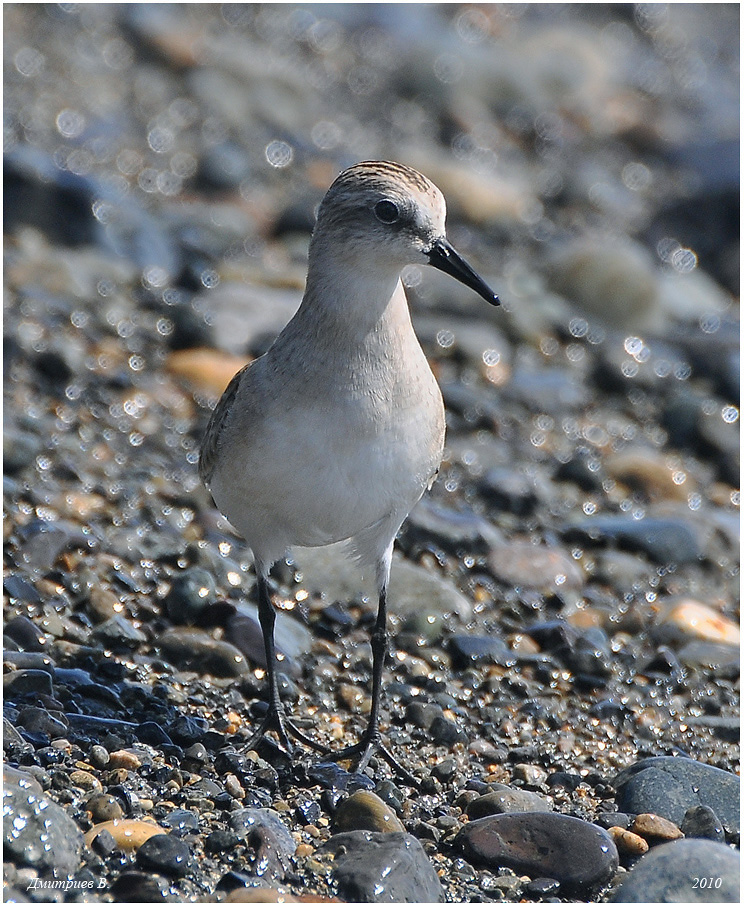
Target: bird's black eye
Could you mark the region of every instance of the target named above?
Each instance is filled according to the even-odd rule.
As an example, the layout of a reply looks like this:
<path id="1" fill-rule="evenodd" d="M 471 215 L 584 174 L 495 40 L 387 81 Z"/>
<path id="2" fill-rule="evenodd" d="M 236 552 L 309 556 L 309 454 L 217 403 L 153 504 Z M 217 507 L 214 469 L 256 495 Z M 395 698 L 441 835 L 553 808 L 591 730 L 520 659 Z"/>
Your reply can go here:
<path id="1" fill-rule="evenodd" d="M 389 200 L 382 200 L 375 205 L 374 212 L 379 221 L 385 224 L 394 224 L 399 218 L 399 211 L 397 205 L 393 202 Z"/>

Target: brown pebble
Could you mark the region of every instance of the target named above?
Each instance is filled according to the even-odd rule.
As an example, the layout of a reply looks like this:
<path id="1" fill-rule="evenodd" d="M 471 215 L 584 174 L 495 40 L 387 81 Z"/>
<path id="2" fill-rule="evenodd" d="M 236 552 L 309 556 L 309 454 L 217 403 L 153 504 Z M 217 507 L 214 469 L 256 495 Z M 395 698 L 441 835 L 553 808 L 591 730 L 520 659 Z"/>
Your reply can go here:
<path id="1" fill-rule="evenodd" d="M 275 888 L 259 887 L 247 887 L 243 888 L 237 888 L 230 892 L 222 903 L 294 903 L 293 899 L 289 894 L 282 892 Z"/>
<path id="2" fill-rule="evenodd" d="M 86 810 L 90 813 L 94 822 L 100 823 L 123 818 L 123 811 L 121 805 L 114 797 L 109 794 L 100 792 L 101 793 L 95 793 L 87 799 L 85 806 Z"/>
<path id="3" fill-rule="evenodd" d="M 71 784 L 86 791 L 97 791 L 101 790 L 101 783 L 96 777 L 89 772 L 84 770 L 76 770 L 70 773 L 69 779 Z"/>
<path id="4" fill-rule="evenodd" d="M 630 829 L 633 832 L 647 839 L 652 839 L 668 841 L 675 840 L 684 837 L 684 835 L 677 825 L 669 820 L 654 814 L 639 814 L 635 819 Z"/>
<path id="5" fill-rule="evenodd" d="M 340 804 L 334 817 L 335 826 L 340 831 L 366 830 L 381 832 L 402 832 L 406 830 L 391 808 L 375 794 L 369 791 L 357 791 Z"/>
<path id="6" fill-rule="evenodd" d="M 166 367 L 169 372 L 186 380 L 204 390 L 217 395 L 222 393 L 236 372 L 250 361 L 244 357 L 231 356 L 222 351 L 201 348 L 179 350 L 171 353 L 166 362 Z"/>
<path id="7" fill-rule="evenodd" d="M 636 834 L 618 826 L 612 826 L 607 830 L 612 837 L 619 852 L 631 855 L 641 855 L 645 853 L 649 850 L 649 844 L 645 839 Z"/>
<path id="8" fill-rule="evenodd" d="M 109 764 L 108 768 L 115 769 L 123 768 L 129 770 L 135 770 L 141 767 L 141 761 L 135 754 L 125 750 L 119 750 L 110 754 Z"/>
<path id="9" fill-rule="evenodd" d="M 297 846 L 295 854 L 296 857 L 300 858 L 304 858 L 309 856 L 313 853 L 315 849 L 312 845 L 306 843 L 302 843 Z"/>
<path id="10" fill-rule="evenodd" d="M 85 834 L 85 843 L 89 847 L 100 832 L 106 830 L 113 836 L 119 850 L 127 852 L 136 852 L 146 840 L 153 836 L 167 833 L 165 829 L 152 822 L 132 819 L 117 819 L 97 824 Z"/>

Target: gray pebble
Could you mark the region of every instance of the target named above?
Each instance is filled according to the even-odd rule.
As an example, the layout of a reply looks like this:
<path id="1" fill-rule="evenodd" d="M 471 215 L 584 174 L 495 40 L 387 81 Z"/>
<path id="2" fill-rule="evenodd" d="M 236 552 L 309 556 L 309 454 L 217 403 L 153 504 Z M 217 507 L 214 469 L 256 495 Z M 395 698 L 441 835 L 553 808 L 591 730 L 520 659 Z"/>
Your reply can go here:
<path id="1" fill-rule="evenodd" d="M 289 869 L 290 859 L 296 851 L 296 845 L 294 839 L 276 811 L 265 808 L 249 808 L 238 810 L 230 815 L 229 826 L 240 838 L 249 842 L 256 853 L 254 869 L 262 874 L 266 873 L 280 880 Z"/>
<path id="2" fill-rule="evenodd" d="M 550 802 L 534 792 L 507 787 L 506 785 L 497 785 L 498 789 L 481 796 L 469 803 L 467 807 L 467 814 L 470 819 L 477 819 L 487 816 L 509 813 L 548 812 L 552 809 Z"/>
<path id="3" fill-rule="evenodd" d="M 687 810 L 692 806 L 707 805 L 716 813 L 728 834 L 738 835 L 740 827 L 740 808 L 739 803 L 740 781 L 737 776 L 714 767 L 688 758 L 668 757 L 654 757 L 642 760 L 620 773 L 614 782 L 617 792 L 617 803 L 620 810 L 636 814 L 645 813 L 654 813 L 681 825 Z"/>
<path id="4" fill-rule="evenodd" d="M 209 634 L 201 631 L 173 627 L 159 637 L 158 642 L 165 656 L 178 668 L 196 670 L 203 674 L 211 674 L 218 677 L 237 677 L 249 673 L 249 667 L 243 654 L 234 646 L 226 641 L 213 639 Z"/>
<path id="5" fill-rule="evenodd" d="M 679 840 L 655 847 L 639 860 L 612 896 L 612 901 L 618 903 L 701 903 L 705 902 L 740 903 L 740 860 L 739 853 L 718 842 L 699 840 Z"/>
<path id="6" fill-rule="evenodd" d="M 468 861 L 493 871 L 501 867 L 512 868 L 516 873 L 538 878 L 545 877 L 559 880 L 565 894 L 584 895 L 609 881 L 618 866 L 618 854 L 614 842 L 605 830 L 577 818 L 548 812 L 525 812 L 485 817 L 468 823 L 458 834 L 453 845 Z"/>
<path id="7" fill-rule="evenodd" d="M 37 781 L 25 773 L 5 766 L 3 774 L 4 783 L 3 796 L 3 838 L 6 856 L 44 872 L 50 872 L 60 877 L 65 877 L 76 872 L 79 867 L 84 845 L 82 832 L 64 809 L 45 795 Z"/>
<path id="8" fill-rule="evenodd" d="M 194 872 L 197 867 L 197 862 L 188 845 L 185 841 L 172 835 L 156 834 L 146 840 L 137 851 L 136 858 L 137 865 L 143 868 L 161 872 L 170 877 L 180 878 Z"/>
<path id="9" fill-rule="evenodd" d="M 725 839 L 724 829 L 720 820 L 713 810 L 709 806 L 701 805 L 690 807 L 686 812 L 680 827 L 686 838 L 705 838 L 723 843 Z"/>
<path id="10" fill-rule="evenodd" d="M 418 840 L 409 834 L 400 832 L 387 833 L 364 831 L 352 831 L 332 836 L 318 851 L 334 853 L 333 870 L 340 897 L 350 902 L 365 903 L 437 903 L 444 900 L 444 894 L 437 874 Z"/>
<path id="11" fill-rule="evenodd" d="M 38 695 L 43 694 L 52 695 L 52 678 L 49 672 L 40 670 L 26 669 L 7 672 L 3 677 L 3 689 L 5 697 L 14 701 L 16 697 L 22 697 L 28 694 Z"/>

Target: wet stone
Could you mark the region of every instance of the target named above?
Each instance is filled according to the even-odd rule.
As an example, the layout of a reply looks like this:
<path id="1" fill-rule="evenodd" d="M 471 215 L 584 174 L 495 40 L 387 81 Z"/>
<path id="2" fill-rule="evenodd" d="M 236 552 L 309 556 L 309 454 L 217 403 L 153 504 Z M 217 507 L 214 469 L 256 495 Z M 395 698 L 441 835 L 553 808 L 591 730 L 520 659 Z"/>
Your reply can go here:
<path id="1" fill-rule="evenodd" d="M 555 592 L 567 589 L 576 590 L 581 588 L 584 582 L 583 569 L 568 554 L 558 549 L 521 541 L 513 541 L 495 548 L 489 557 L 489 566 L 494 575 L 508 585 Z"/>
<path id="2" fill-rule="evenodd" d="M 611 898 L 615 903 L 740 903 L 740 858 L 738 853 L 723 844 L 712 841 L 696 840 L 679 840 L 652 848 L 629 872 Z"/>
<path id="3" fill-rule="evenodd" d="M 501 639 L 491 636 L 455 635 L 449 639 L 449 648 L 454 670 L 461 670 L 474 665 L 483 664 L 493 664 L 507 666 L 516 663 L 516 658 Z"/>
<path id="4" fill-rule="evenodd" d="M 64 878 L 76 872 L 80 864 L 84 844 L 82 832 L 65 810 L 44 794 L 38 782 L 25 773 L 5 766 L 3 774 L 3 839 L 6 858 L 10 857 L 22 864 L 32 866 L 41 872 Z"/>
<path id="5" fill-rule="evenodd" d="M 249 844 L 255 852 L 254 870 L 263 874 L 267 872 L 280 880 L 289 869 L 291 856 L 295 853 L 296 847 L 294 839 L 276 811 L 272 809 L 258 808 L 240 809 L 230 815 L 229 824 L 232 831 Z"/>
<path id="6" fill-rule="evenodd" d="M 142 631 L 135 627 L 133 623 L 121 615 L 115 615 L 97 626 L 93 632 L 93 638 L 100 640 L 113 650 L 135 648 L 140 644 L 146 641 L 147 637 Z"/>
<path id="7" fill-rule="evenodd" d="M 196 860 L 189 847 L 182 839 L 166 834 L 162 834 L 153 836 L 143 843 L 137 852 L 136 861 L 138 866 L 165 874 L 166 876 L 180 878 L 195 872 L 197 865 Z"/>
<path id="8" fill-rule="evenodd" d="M 703 553 L 696 535 L 689 523 L 679 520 L 646 517 L 640 520 L 635 520 L 628 517 L 610 515 L 584 519 L 567 530 L 566 537 L 569 541 L 574 539 L 584 542 L 612 542 L 628 550 L 644 552 L 654 563 L 665 565 L 670 564 L 682 565 L 697 562 Z"/>
<path id="9" fill-rule="evenodd" d="M 687 810 L 680 827 L 686 838 L 703 838 L 721 842 L 725 842 L 725 836 L 722 824 L 713 810 L 708 806 L 693 806 Z"/>
<path id="10" fill-rule="evenodd" d="M 14 701 L 18 697 L 24 697 L 28 695 L 52 694 L 52 679 L 49 672 L 38 670 L 18 670 L 5 673 L 3 677 L 3 690 L 6 700 Z"/>
<path id="11" fill-rule="evenodd" d="M 49 523 L 39 520 L 34 520 L 22 528 L 19 532 L 21 553 L 24 561 L 31 567 L 43 572 L 49 571 L 59 555 L 70 545 L 74 543 L 84 548 L 88 548 L 88 541 L 76 527 L 61 522 Z"/>
<path id="12" fill-rule="evenodd" d="M 374 788 L 374 781 L 365 774 L 348 772 L 336 763 L 320 762 L 311 765 L 308 769 L 308 778 L 311 783 L 318 784 L 325 790 L 352 793 L 357 790 Z"/>
<path id="13" fill-rule="evenodd" d="M 338 831 L 343 832 L 359 830 L 365 830 L 377 832 L 404 832 L 404 827 L 391 808 L 372 791 L 357 791 L 340 804 L 334 817 L 335 826 Z"/>
<path id="14" fill-rule="evenodd" d="M 182 809 L 178 809 L 170 812 L 161 820 L 162 825 L 176 831 L 183 831 L 187 830 L 198 831 L 199 827 L 199 823 L 197 815 L 193 811 Z"/>
<path id="15" fill-rule="evenodd" d="M 457 724 L 445 716 L 441 715 L 434 718 L 430 726 L 429 731 L 432 739 L 437 743 L 446 747 L 450 747 L 457 743 L 466 741 L 467 737 L 465 733 L 461 731 Z"/>
<path id="16" fill-rule="evenodd" d="M 638 856 L 646 853 L 649 849 L 649 844 L 647 840 L 639 835 L 627 829 L 616 826 L 610 826 L 608 830 L 614 841 L 619 853 L 623 853 L 632 856 Z"/>
<path id="17" fill-rule="evenodd" d="M 507 511 L 521 517 L 529 516 L 535 509 L 538 503 L 538 497 L 535 487 L 534 481 L 522 473 L 505 467 L 494 467 L 489 469 L 479 483 L 480 494 L 491 504 L 500 511 Z"/>
<path id="18" fill-rule="evenodd" d="M 492 545 L 500 541 L 501 537 L 488 521 L 474 513 L 455 510 L 435 504 L 425 498 L 418 503 L 409 516 L 404 529 L 405 538 L 413 540 L 426 539 L 455 555 L 465 552 L 486 554 Z"/>
<path id="19" fill-rule="evenodd" d="M 618 865 L 618 853 L 611 836 L 601 828 L 576 818 L 549 812 L 540 812 L 491 816 L 470 822 L 458 833 L 453 845 L 469 862 L 493 871 L 500 867 L 505 867 L 533 878 L 548 877 L 558 880 L 566 894 L 583 895 L 610 880 Z"/>
<path id="20" fill-rule="evenodd" d="M 218 677 L 238 677 L 249 673 L 249 667 L 243 654 L 234 646 L 227 642 L 214 639 L 206 633 L 178 628 L 172 628 L 159 637 L 158 642 L 164 654 L 174 666 L 184 670 L 195 670 L 202 674 L 211 674 Z"/>
<path id="21" fill-rule="evenodd" d="M 165 597 L 164 601 L 168 615 L 175 624 L 189 624 L 195 621 L 203 610 L 215 602 L 217 595 L 216 587 L 211 574 L 206 570 L 200 567 L 189 567 L 175 577 L 168 592 Z"/>
<path id="22" fill-rule="evenodd" d="M 636 814 L 645 813 L 654 813 L 680 825 L 690 807 L 702 805 L 710 807 L 720 819 L 727 834 L 738 835 L 740 827 L 739 793 L 740 782 L 738 777 L 715 767 L 688 758 L 668 757 L 654 757 L 642 760 L 620 773 L 613 783 L 617 791 L 617 804 L 621 810 Z"/>
<path id="23" fill-rule="evenodd" d="M 34 706 L 27 706 L 20 711 L 18 720 L 20 725 L 32 734 L 45 734 L 52 738 L 64 736 L 67 729 L 67 724 L 60 712 L 55 715 L 43 708 Z"/>
<path id="24" fill-rule="evenodd" d="M 166 900 L 169 890 L 169 884 L 167 879 L 160 875 L 132 870 L 128 870 L 118 876 L 109 889 L 111 894 L 117 902 L 142 903 L 152 903 Z"/>
<path id="25" fill-rule="evenodd" d="M 18 644 L 23 650 L 33 652 L 41 652 L 47 647 L 47 637 L 39 629 L 35 623 L 25 616 L 18 616 L 6 622 L 3 629 L 3 633 Z"/>
<path id="26" fill-rule="evenodd" d="M 87 799 L 85 806 L 86 810 L 90 812 L 94 823 L 99 823 L 123 818 L 123 810 L 118 800 L 114 797 L 107 793 L 101 792 L 97 792 Z"/>
<path id="27" fill-rule="evenodd" d="M 675 840 L 684 836 L 678 826 L 668 820 L 656 815 L 648 813 L 644 813 L 637 816 L 630 828 L 632 832 L 641 836 L 651 841 L 664 841 Z"/>
<path id="28" fill-rule="evenodd" d="M 498 788 L 477 798 L 468 804 L 466 811 L 469 818 L 473 820 L 488 816 L 508 813 L 549 812 L 552 808 L 550 802 L 534 792 L 512 788 L 505 785 L 492 785 Z"/>
<path id="29" fill-rule="evenodd" d="M 366 831 L 352 831 L 334 835 L 318 852 L 334 854 L 333 872 L 340 897 L 348 902 L 369 903 L 436 903 L 444 901 L 444 894 L 437 874 L 418 840 L 411 835 L 399 832 L 386 833 Z"/>

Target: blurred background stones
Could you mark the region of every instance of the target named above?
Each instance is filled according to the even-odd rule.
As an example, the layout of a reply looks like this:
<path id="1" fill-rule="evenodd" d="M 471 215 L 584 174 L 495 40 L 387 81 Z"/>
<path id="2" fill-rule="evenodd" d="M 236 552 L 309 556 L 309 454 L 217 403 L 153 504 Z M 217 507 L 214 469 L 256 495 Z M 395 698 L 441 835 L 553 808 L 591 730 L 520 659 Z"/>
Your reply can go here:
<path id="1" fill-rule="evenodd" d="M 739 641 L 739 8 L 733 4 L 187 4 L 12 4 L 4 6 L 4 542 L 5 900 L 78 898 L 29 884 L 73 878 L 119 900 L 391 899 L 468 901 L 633 898 L 673 899 L 693 866 L 715 866 L 727 897 L 738 887 Z M 263 353 L 300 302 L 315 208 L 338 171 L 360 159 L 391 158 L 423 170 L 447 196 L 449 237 L 502 297 L 502 309 L 488 309 L 446 276 L 413 264 L 403 274 L 417 330 L 444 392 L 449 428 L 440 478 L 401 531 L 391 585 L 392 660 L 386 679 L 385 733 L 400 759 L 422 782 L 413 792 L 378 766 L 372 777 L 245 746 L 263 712 L 264 655 L 252 597 L 250 558 L 197 479 L 197 452 L 211 406 L 236 370 Z M 339 749 L 355 739 L 369 711 L 371 583 L 340 550 L 298 552 L 273 572 L 283 695 L 305 732 Z M 586 841 L 610 841 L 596 859 L 574 862 L 563 827 L 570 818 Z M 526 841 L 537 828 L 547 844 L 503 854 L 497 830 L 504 822 Z"/>

